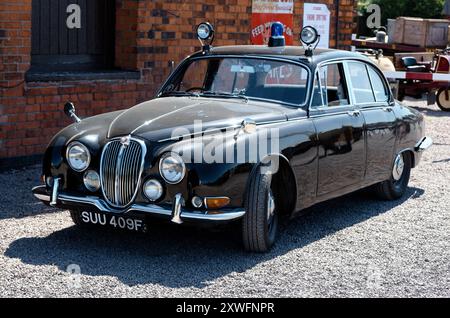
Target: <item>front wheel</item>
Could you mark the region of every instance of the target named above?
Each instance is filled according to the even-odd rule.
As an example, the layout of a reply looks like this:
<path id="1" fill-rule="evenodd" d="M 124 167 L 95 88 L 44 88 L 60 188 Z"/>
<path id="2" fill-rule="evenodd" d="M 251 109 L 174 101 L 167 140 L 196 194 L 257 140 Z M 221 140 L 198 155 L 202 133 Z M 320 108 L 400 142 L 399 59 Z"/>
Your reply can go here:
<path id="1" fill-rule="evenodd" d="M 390 179 L 375 185 L 375 190 L 377 194 L 381 199 L 386 200 L 395 200 L 401 198 L 405 193 L 409 182 L 412 165 L 412 160 L 410 152 L 404 152 L 397 155 L 394 161 Z"/>
<path id="2" fill-rule="evenodd" d="M 81 211 L 77 211 L 71 210 L 70 213 L 71 218 L 74 224 L 78 227 L 83 228 L 87 228 L 91 227 L 90 225 L 84 222 L 83 222 L 81 213 L 82 213 Z"/>
<path id="3" fill-rule="evenodd" d="M 243 219 L 242 224 L 243 243 L 246 250 L 250 252 L 257 252 L 261 253 L 269 251 L 276 241 L 276 237 L 278 232 L 279 220 L 277 204 L 277 200 L 271 187 L 272 181 L 272 174 L 261 172 L 261 168 L 260 167 L 251 181 L 247 193 L 246 200 L 246 213 Z"/>
<path id="4" fill-rule="evenodd" d="M 438 107 L 442 110 L 448 112 L 450 112 L 450 91 L 447 90 L 448 89 L 441 88 L 436 94 L 436 99 Z M 447 91 L 449 92 L 447 94 L 446 90 Z"/>

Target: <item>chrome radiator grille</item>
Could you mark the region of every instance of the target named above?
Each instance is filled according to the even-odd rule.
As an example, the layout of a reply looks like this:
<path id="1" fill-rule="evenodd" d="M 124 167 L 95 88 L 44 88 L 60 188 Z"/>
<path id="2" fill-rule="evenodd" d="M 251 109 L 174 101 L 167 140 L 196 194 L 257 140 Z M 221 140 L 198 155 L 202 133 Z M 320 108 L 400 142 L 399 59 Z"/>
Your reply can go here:
<path id="1" fill-rule="evenodd" d="M 139 185 L 144 164 L 144 159 L 146 151 L 145 144 L 140 141 L 128 138 L 123 138 L 120 140 L 115 140 L 107 144 L 103 151 L 101 159 L 100 175 L 103 194 L 107 202 L 111 205 L 117 208 L 123 208 L 132 203 L 136 196 L 139 189 Z"/>

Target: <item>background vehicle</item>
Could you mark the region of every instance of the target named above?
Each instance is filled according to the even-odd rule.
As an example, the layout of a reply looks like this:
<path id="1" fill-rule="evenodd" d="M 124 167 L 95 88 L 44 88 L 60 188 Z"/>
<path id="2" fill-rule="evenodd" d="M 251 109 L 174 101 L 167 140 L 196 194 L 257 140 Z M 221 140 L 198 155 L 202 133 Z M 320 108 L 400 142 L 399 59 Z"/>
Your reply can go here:
<path id="1" fill-rule="evenodd" d="M 411 56 L 404 57 L 401 59 L 403 67 L 408 74 L 406 79 L 399 81 L 399 88 L 398 99 L 401 101 L 407 96 L 419 99 L 422 98 L 423 94 L 427 94 L 431 97 L 436 97 L 436 102 L 440 109 L 444 111 L 450 111 L 450 97 L 448 92 L 450 85 L 450 61 L 449 48 L 441 51 L 436 51 L 432 62 L 418 62 L 416 58 Z M 434 104 L 434 99 L 430 98 L 429 104 Z M 448 77 L 444 79 L 438 75 L 448 75 Z"/>

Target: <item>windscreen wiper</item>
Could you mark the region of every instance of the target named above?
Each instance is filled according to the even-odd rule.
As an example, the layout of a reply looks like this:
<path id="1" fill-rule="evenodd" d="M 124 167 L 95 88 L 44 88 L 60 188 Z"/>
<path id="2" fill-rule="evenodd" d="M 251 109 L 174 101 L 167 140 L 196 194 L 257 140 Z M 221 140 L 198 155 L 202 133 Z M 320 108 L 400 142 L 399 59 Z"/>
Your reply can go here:
<path id="1" fill-rule="evenodd" d="M 214 96 L 226 98 L 236 98 L 243 99 L 247 104 L 249 100 L 250 99 L 246 96 L 241 94 L 235 94 L 227 92 L 223 92 L 217 91 L 219 92 L 213 91 L 206 91 L 202 93 L 201 96 Z"/>
<path id="2" fill-rule="evenodd" d="M 186 96 L 199 97 L 201 96 L 197 93 L 182 91 L 166 91 L 168 92 L 163 92 L 157 95 L 159 96 L 157 97 L 179 96 Z"/>

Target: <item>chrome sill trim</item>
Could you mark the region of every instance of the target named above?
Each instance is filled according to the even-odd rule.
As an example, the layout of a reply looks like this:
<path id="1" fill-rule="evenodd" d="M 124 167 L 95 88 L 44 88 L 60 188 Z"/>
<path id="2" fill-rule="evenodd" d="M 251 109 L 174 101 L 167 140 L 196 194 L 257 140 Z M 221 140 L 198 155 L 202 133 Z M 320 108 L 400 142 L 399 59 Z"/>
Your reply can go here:
<path id="1" fill-rule="evenodd" d="M 144 205 L 134 204 L 125 210 L 118 210 L 112 209 L 102 200 L 95 197 L 76 197 L 63 194 L 59 194 L 58 199 L 60 203 L 76 203 L 90 205 L 96 207 L 99 211 L 107 213 L 118 213 L 139 212 L 160 215 L 172 217 L 172 210 L 161 207 L 157 205 Z M 245 214 L 245 210 L 239 209 L 230 210 L 230 212 L 214 211 L 214 214 L 199 213 L 191 212 L 184 210 L 181 211 L 181 218 L 187 220 L 212 221 L 230 221 L 242 218 Z M 34 196 L 41 201 L 50 202 L 51 200 L 50 196 L 35 193 Z M 46 188 L 41 186 L 33 189 L 42 188 Z"/>

